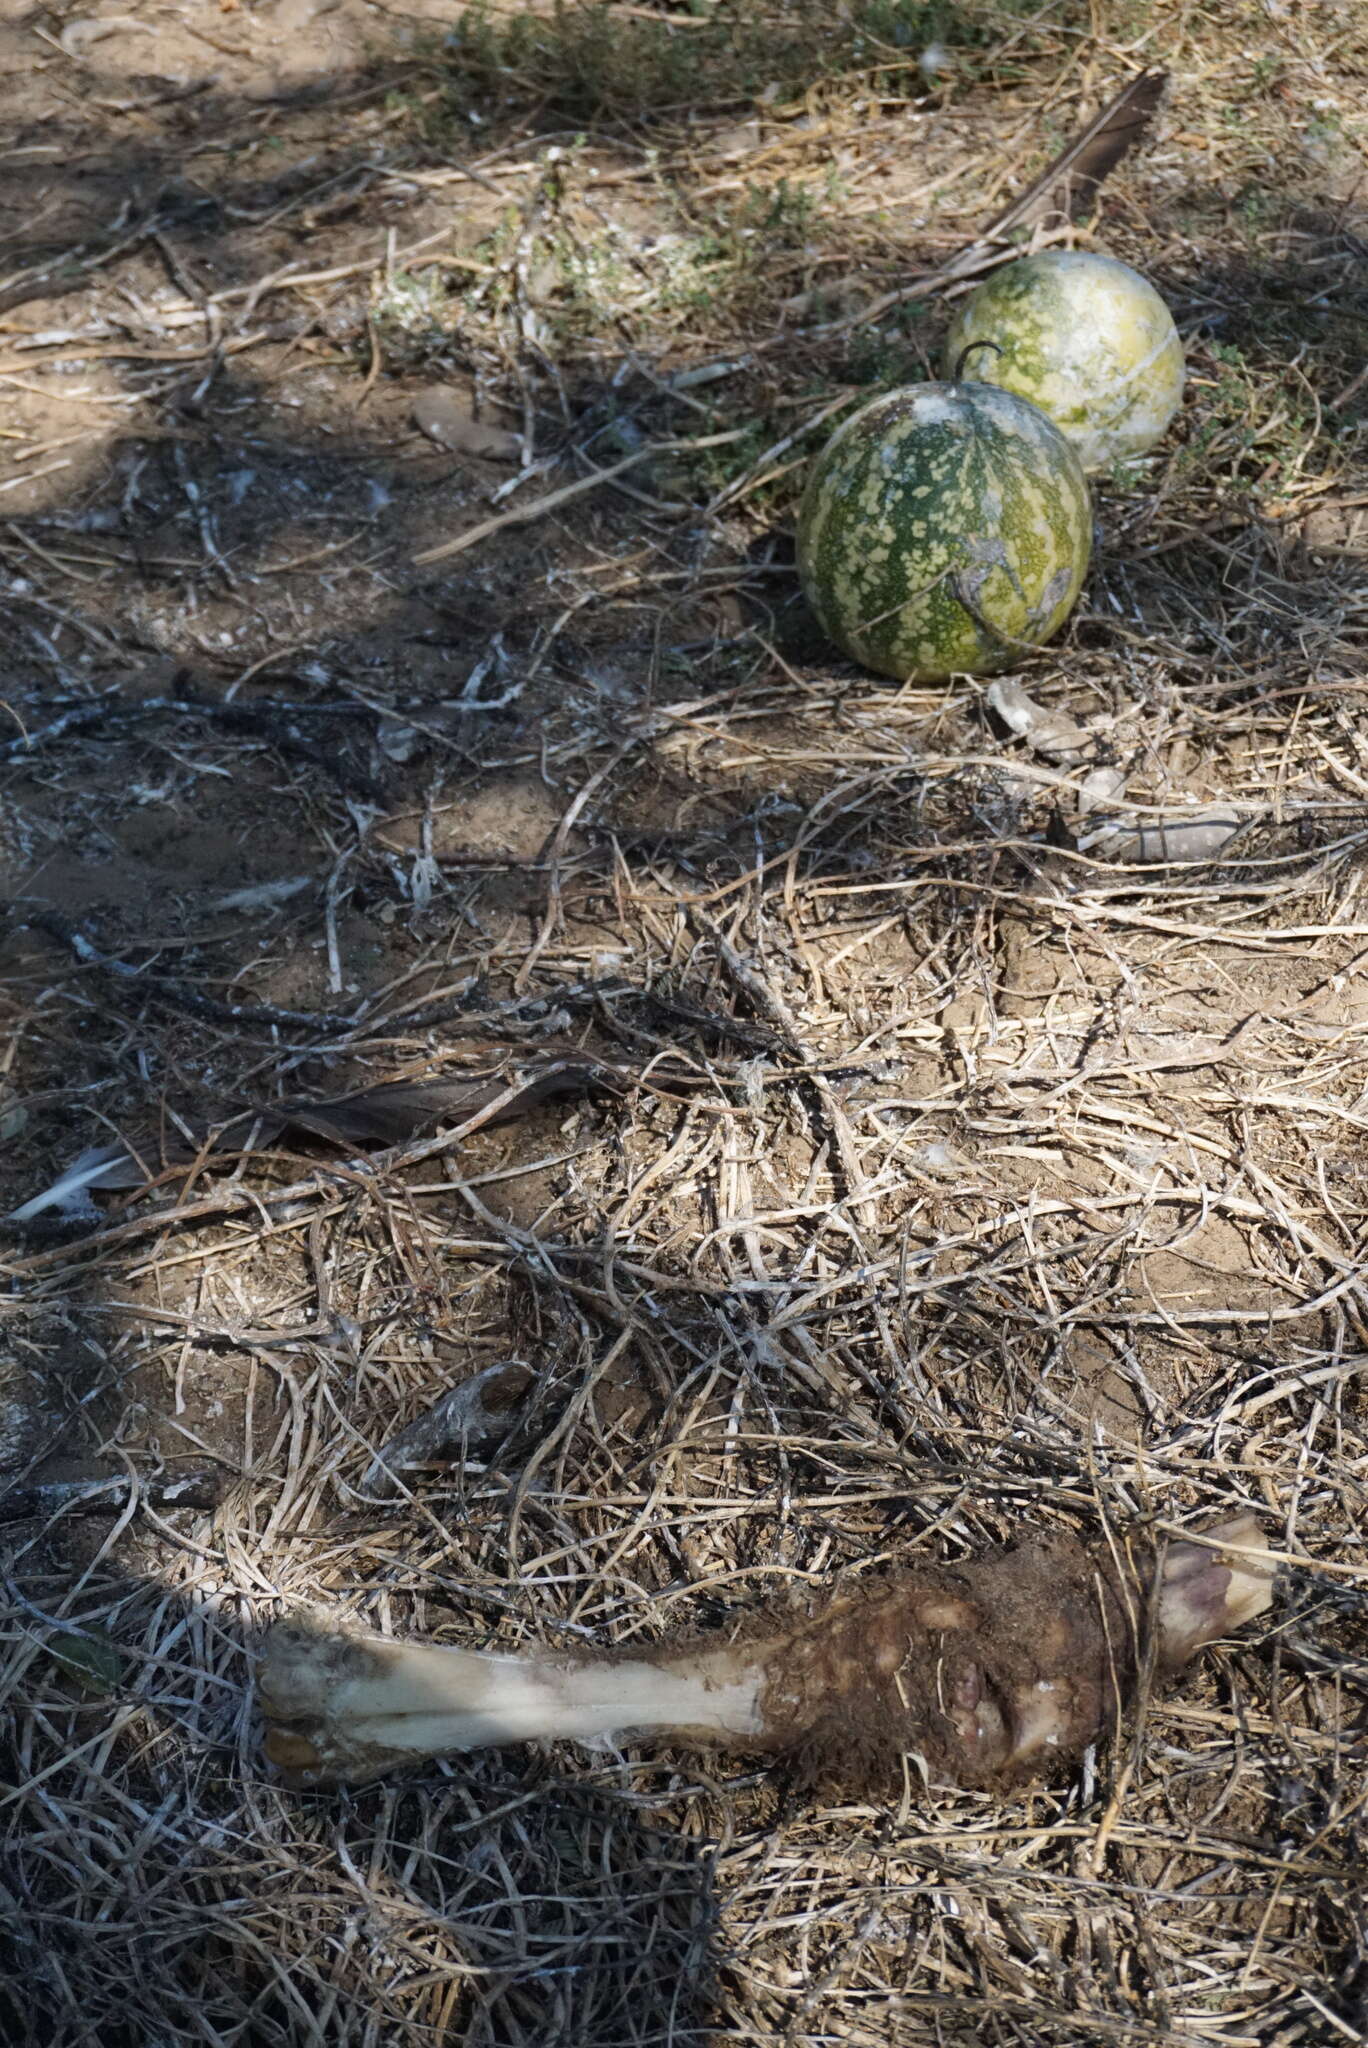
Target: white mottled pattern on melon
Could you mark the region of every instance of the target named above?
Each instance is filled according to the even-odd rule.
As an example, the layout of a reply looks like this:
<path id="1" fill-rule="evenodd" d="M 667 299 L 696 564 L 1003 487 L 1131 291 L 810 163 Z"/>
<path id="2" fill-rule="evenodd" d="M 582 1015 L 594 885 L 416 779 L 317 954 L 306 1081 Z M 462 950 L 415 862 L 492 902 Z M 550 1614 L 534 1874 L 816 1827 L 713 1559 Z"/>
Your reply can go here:
<path id="1" fill-rule="evenodd" d="M 1007 392 L 979 382 L 906 388 L 876 399 L 843 423 L 815 461 L 806 486 L 798 527 L 798 561 L 804 589 L 825 630 L 854 660 L 898 679 L 933 680 L 956 673 L 989 674 L 1020 662 L 1024 647 L 1046 643 L 1068 617 L 1086 574 L 1092 535 L 1091 503 L 1085 478 L 1069 443 L 1039 411 Z"/>
<path id="2" fill-rule="evenodd" d="M 955 404 L 953 393 L 944 392 L 939 386 L 927 386 L 916 391 L 914 403 L 915 416 L 923 425 L 950 420 L 955 416 Z"/>
<path id="3" fill-rule="evenodd" d="M 973 376 L 1017 393 L 1043 410 L 1072 441 L 1087 471 L 1145 452 L 1164 434 L 1181 401 L 1185 370 L 1182 345 L 1165 302 L 1139 274 L 1114 259 L 1077 251 L 1049 251 L 1003 266 L 964 302 L 946 340 L 945 361 L 949 373 L 972 342 L 995 342 L 1001 353 L 983 347 L 965 366 Z"/>

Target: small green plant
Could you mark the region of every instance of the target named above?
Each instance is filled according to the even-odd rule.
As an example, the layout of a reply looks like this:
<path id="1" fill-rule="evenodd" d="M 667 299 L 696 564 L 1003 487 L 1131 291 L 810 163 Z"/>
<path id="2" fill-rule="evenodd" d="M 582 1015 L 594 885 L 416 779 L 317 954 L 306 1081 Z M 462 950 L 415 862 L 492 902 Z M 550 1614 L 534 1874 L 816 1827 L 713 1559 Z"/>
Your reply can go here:
<path id="1" fill-rule="evenodd" d="M 1142 484 L 1145 474 L 1145 465 L 1135 460 L 1117 459 L 1110 464 L 1105 474 L 1107 488 L 1119 495 L 1129 494 Z"/>
<path id="2" fill-rule="evenodd" d="M 745 230 L 758 230 L 767 237 L 779 241 L 800 242 L 822 210 L 822 200 L 816 191 L 785 176 L 774 185 L 748 184 L 737 217 L 737 226 Z"/>
<path id="3" fill-rule="evenodd" d="M 746 427 L 742 437 L 721 447 L 699 450 L 690 456 L 677 458 L 676 466 L 683 491 L 701 501 L 710 500 L 747 474 L 767 449 L 778 440 L 782 431 L 769 416 L 756 416 L 748 421 L 738 421 L 731 424 Z"/>
<path id="4" fill-rule="evenodd" d="M 1228 341 L 1213 341 L 1206 348 L 1216 377 L 1203 391 L 1196 425 L 1176 464 L 1179 473 L 1202 472 L 1234 492 L 1279 497 L 1305 462 L 1308 445 L 1317 430 L 1315 410 L 1304 376 L 1281 354 Z"/>
<path id="5" fill-rule="evenodd" d="M 846 373 L 850 383 L 868 387 L 872 396 L 876 391 L 924 381 L 927 374 L 922 359 L 908 333 L 925 315 L 925 307 L 919 303 L 899 310 L 889 321 L 854 329 L 850 339 Z"/>
<path id="6" fill-rule="evenodd" d="M 1275 202 L 1262 182 L 1252 182 L 1240 192 L 1237 202 L 1242 222 L 1252 235 L 1256 235 L 1265 227 L 1276 211 Z"/>
<path id="7" fill-rule="evenodd" d="M 448 272 L 434 268 L 412 272 L 398 270 L 383 280 L 375 296 L 372 309 L 373 325 L 390 366 L 414 366 L 448 352 L 461 318 L 462 302 Z"/>

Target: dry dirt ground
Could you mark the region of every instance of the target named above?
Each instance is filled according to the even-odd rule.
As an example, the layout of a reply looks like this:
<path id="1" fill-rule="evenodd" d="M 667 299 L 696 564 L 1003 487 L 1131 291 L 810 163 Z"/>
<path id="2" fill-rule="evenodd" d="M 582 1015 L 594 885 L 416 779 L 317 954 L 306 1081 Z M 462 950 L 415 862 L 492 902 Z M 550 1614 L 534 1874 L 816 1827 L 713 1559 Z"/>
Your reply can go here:
<path id="1" fill-rule="evenodd" d="M 1368 26 L 1356 5 L 1112 0 L 1036 5 L 627 4 L 470 15 L 330 0 L 4 0 L 0 21 L 0 871 L 0 1203 L 4 1497 L 3 2040 L 60 2048 L 810 2043 L 1329 2044 L 1368 2029 L 1364 1682 L 1368 1162 L 1368 384 Z M 295 1601 L 467 1644 L 648 1642 L 909 1551 L 956 1557 L 1030 1524 L 1196 1526 L 1247 1505 L 1287 1564 L 1279 1613 L 1055 1785 L 1000 1797 L 908 1782 L 886 1798 L 684 1753 L 501 1752 L 340 1795 L 287 1793 L 260 1759 L 249 1674 L 260 1625 Z M 1176 309 L 1192 370 L 1182 417 L 1155 455 L 1100 483 L 1095 569 L 1068 633 L 1016 679 L 1038 713 L 1023 733 L 977 688 L 882 687 L 821 645 L 796 595 L 790 534 L 804 459 L 843 404 L 934 368 L 947 302 L 884 300 L 956 250 L 1109 92 L 1155 62 L 1173 74 L 1157 129 L 1075 234 L 1144 268 Z M 505 1427 L 377 1485 L 373 1452 L 474 1371 L 510 1358 L 528 1369 Z M 429 1092 L 322 1116 L 304 1108 L 400 1078 Z"/>

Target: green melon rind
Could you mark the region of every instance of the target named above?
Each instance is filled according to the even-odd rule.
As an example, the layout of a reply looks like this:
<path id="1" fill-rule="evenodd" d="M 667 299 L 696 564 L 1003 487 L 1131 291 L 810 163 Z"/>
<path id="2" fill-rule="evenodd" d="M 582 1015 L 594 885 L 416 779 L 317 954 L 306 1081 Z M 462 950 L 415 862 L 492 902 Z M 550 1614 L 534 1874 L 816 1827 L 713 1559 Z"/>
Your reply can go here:
<path id="1" fill-rule="evenodd" d="M 1026 647 L 1042 645 L 1064 624 L 1082 588 L 1092 545 L 1092 508 L 1086 478 L 1068 441 L 1037 409 L 993 385 L 967 382 L 909 387 L 874 399 L 840 427 L 812 466 L 800 511 L 797 540 L 798 567 L 805 592 L 828 637 L 859 663 L 898 680 L 933 681 L 955 674 L 989 675 L 1020 663 Z"/>
<path id="2" fill-rule="evenodd" d="M 1022 396 L 1043 410 L 1073 443 L 1087 472 L 1145 453 L 1164 435 L 1181 402 L 1186 367 L 1181 342 L 1165 301 L 1141 275 L 1115 259 L 1078 251 L 1048 251 L 1010 263 L 995 273 L 964 302 L 947 336 L 944 361 L 949 375 L 971 343 L 992 341 L 1000 352 L 984 349 L 969 360 L 973 375 Z"/>

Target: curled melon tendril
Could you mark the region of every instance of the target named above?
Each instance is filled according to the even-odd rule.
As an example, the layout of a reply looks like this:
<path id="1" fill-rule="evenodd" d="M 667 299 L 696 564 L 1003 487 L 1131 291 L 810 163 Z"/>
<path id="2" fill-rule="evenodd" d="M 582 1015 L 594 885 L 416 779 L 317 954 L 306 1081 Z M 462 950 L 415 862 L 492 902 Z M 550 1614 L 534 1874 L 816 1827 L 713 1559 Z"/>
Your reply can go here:
<path id="1" fill-rule="evenodd" d="M 970 343 L 960 352 L 952 371 L 951 381 L 956 384 L 964 381 L 963 375 L 964 365 L 972 354 L 981 349 L 989 349 L 999 354 L 1005 353 L 1002 346 L 990 340 L 980 339 Z"/>

